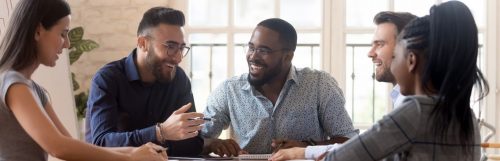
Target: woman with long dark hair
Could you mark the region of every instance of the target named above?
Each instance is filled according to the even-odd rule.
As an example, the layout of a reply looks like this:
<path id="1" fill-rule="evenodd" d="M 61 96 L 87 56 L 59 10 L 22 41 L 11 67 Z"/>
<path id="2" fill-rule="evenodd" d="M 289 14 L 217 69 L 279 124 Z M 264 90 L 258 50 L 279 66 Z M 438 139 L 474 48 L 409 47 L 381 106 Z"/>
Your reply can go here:
<path id="1" fill-rule="evenodd" d="M 398 43 L 391 66 L 391 71 L 400 87 L 402 94 L 408 96 L 400 106 L 376 123 L 373 127 L 362 134 L 349 140 L 338 148 L 325 152 L 327 161 L 344 160 L 348 161 L 363 160 L 430 160 L 477 161 L 480 157 L 480 137 L 477 120 L 470 106 L 470 99 L 473 87 L 477 85 L 481 100 L 488 92 L 489 86 L 476 64 L 478 53 L 478 31 L 473 17 L 469 9 L 462 2 L 450 1 L 432 7 L 429 15 L 415 19 L 407 25 L 398 38 Z M 286 154 L 278 152 L 270 160 L 284 160 L 279 155 Z"/>
<path id="2" fill-rule="evenodd" d="M 43 88 L 30 78 L 40 64 L 51 67 L 55 66 L 56 61 L 65 48 L 69 47 L 68 35 L 70 20 L 70 8 L 65 0 L 20 0 L 14 11 L 3 39 L 0 44 L 0 161 L 8 160 L 25 161 L 46 161 L 48 153 L 55 157 L 65 160 L 108 160 L 112 161 L 125 160 L 135 161 L 146 160 L 165 160 L 167 156 L 163 148 L 152 143 L 146 144 L 138 148 L 127 147 L 121 148 L 102 148 L 73 139 L 57 117 L 51 105 Z"/>

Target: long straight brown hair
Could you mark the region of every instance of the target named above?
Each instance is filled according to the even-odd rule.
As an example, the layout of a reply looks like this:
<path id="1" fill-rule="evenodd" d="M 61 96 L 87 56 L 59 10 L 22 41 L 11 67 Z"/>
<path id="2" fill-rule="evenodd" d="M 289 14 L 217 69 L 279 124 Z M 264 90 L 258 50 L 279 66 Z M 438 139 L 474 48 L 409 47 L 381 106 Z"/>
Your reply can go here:
<path id="1" fill-rule="evenodd" d="M 33 64 L 37 59 L 35 35 L 37 27 L 41 24 L 44 28 L 48 30 L 52 27 L 62 18 L 71 14 L 69 4 L 64 0 L 20 0 L 14 10 L 9 22 L 3 39 L 0 44 L 0 72 L 2 73 L 7 70 L 11 69 L 18 70 L 25 68 Z"/>

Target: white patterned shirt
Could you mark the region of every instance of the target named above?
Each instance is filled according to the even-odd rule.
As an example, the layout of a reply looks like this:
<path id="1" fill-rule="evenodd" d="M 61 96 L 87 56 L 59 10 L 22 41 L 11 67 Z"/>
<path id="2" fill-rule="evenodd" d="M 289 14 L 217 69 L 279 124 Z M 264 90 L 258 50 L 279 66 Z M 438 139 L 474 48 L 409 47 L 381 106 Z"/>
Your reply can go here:
<path id="1" fill-rule="evenodd" d="M 222 130 L 231 127 L 231 137 L 237 141 L 242 149 L 252 154 L 264 154 L 272 152 L 271 143 L 273 139 L 281 139 L 304 140 L 312 139 L 317 141 L 339 136 L 348 137 L 354 136 L 359 132 L 354 127 L 344 107 L 345 102 L 343 94 L 334 78 L 325 72 L 307 68 L 297 69 L 293 66 L 291 66 L 287 79 L 274 106 L 271 101 L 264 96 L 248 83 L 247 79 L 248 73 L 237 76 L 227 80 L 217 87 L 209 96 L 207 106 L 204 111 L 205 117 L 215 118 L 214 122 L 206 122 L 202 130 L 202 135 L 206 138 L 217 138 L 220 134 Z"/>

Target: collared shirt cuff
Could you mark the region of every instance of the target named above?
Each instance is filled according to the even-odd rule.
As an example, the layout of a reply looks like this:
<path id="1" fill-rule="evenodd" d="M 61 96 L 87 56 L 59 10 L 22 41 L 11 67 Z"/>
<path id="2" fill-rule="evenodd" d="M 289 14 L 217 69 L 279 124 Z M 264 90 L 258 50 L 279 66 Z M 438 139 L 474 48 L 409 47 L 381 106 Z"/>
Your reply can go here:
<path id="1" fill-rule="evenodd" d="M 335 148 L 341 145 L 339 144 L 332 144 L 330 145 L 325 145 L 311 146 L 307 146 L 305 150 L 305 159 L 315 159 L 319 157 L 319 156 L 327 151 L 331 151 Z"/>

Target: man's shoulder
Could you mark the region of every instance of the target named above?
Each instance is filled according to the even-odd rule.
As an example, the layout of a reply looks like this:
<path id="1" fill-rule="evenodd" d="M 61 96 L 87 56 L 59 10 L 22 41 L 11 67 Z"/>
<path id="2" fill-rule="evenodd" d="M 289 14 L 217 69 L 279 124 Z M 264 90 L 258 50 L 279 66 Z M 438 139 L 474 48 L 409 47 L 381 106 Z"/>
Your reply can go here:
<path id="1" fill-rule="evenodd" d="M 121 58 L 123 59 L 113 61 L 106 64 L 97 71 L 94 77 L 98 76 L 103 77 L 116 77 L 121 75 L 125 75 L 125 59 L 127 58 Z"/>
<path id="2" fill-rule="evenodd" d="M 296 68 L 296 73 L 298 78 L 302 80 L 308 81 L 317 80 L 323 81 L 328 80 L 332 80 L 335 82 L 337 81 L 328 73 L 324 71 L 306 67 L 304 68 Z"/>

